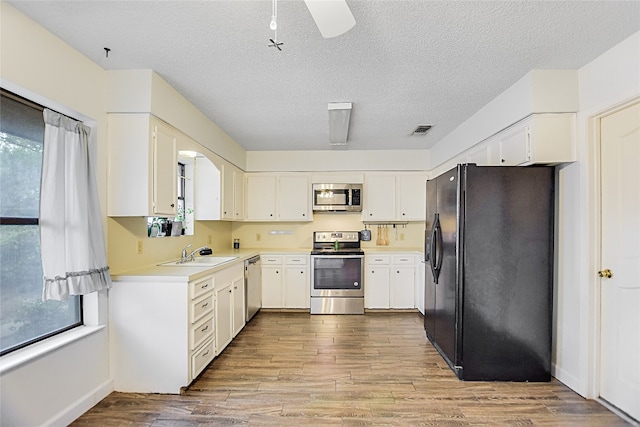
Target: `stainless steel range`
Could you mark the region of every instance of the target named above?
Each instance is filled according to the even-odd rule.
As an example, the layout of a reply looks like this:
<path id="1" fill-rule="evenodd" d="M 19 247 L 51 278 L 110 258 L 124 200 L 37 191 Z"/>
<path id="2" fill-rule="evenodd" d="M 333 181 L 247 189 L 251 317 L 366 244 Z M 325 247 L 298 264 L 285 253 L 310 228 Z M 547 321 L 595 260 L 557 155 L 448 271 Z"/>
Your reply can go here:
<path id="1" fill-rule="evenodd" d="M 314 232 L 313 241 L 313 250 L 311 254 L 311 299 L 310 310 L 311 314 L 364 314 L 364 262 L 364 253 L 360 246 L 359 231 L 342 232 L 337 230 L 332 232 Z"/>

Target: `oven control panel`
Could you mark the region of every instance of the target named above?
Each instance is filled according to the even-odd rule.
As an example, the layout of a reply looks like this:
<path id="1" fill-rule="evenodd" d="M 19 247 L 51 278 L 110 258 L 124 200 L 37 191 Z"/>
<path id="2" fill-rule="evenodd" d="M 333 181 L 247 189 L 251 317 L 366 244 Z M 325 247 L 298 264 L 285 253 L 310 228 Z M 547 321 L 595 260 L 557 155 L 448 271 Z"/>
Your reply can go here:
<path id="1" fill-rule="evenodd" d="M 359 232 L 355 231 L 343 232 L 337 232 L 314 232 L 314 242 L 319 243 L 331 243 L 336 241 L 341 242 L 359 242 Z"/>

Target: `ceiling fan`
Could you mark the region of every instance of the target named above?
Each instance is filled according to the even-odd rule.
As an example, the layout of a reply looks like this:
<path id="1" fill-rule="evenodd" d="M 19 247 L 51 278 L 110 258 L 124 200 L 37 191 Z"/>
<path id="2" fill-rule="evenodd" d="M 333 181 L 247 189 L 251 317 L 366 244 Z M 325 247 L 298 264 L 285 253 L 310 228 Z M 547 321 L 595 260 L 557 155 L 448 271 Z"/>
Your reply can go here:
<path id="1" fill-rule="evenodd" d="M 324 38 L 332 38 L 343 34 L 350 30 L 356 23 L 348 5 L 345 0 L 305 0 L 306 5 L 320 32 Z"/>
<path id="2" fill-rule="evenodd" d="M 350 30 L 356 23 L 348 5 L 345 0 L 305 0 L 306 5 L 320 32 L 324 38 L 332 38 L 343 34 Z M 277 0 L 272 0 L 272 15 L 270 24 L 270 28 L 274 31 L 274 36 L 270 41 L 269 47 L 275 47 L 281 51 L 282 42 L 277 42 Z"/>

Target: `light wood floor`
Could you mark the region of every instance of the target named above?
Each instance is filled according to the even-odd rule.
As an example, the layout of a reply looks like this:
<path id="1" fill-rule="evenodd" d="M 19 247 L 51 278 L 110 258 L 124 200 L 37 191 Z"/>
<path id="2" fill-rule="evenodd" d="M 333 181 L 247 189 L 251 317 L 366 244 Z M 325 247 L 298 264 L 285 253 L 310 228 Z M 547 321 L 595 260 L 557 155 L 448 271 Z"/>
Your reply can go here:
<path id="1" fill-rule="evenodd" d="M 130 425 L 163 426 L 198 426 L 236 424 L 263 426 L 341 425 L 346 426 L 442 425 L 446 426 L 521 425 L 622 426 L 626 423 L 595 401 L 585 400 L 556 380 L 548 383 L 464 382 L 458 380 L 426 338 L 420 313 L 373 313 L 351 316 L 261 312 L 253 319 L 230 345 L 183 395 L 133 394 L 113 393 L 77 420 L 73 426 L 113 426 Z"/>

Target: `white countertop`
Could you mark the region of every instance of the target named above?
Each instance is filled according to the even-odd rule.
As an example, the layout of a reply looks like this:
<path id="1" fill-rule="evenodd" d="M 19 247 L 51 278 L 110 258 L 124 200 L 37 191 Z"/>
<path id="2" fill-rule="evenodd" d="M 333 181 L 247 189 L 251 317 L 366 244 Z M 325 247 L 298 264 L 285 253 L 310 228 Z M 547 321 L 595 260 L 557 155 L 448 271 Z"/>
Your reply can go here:
<path id="1" fill-rule="evenodd" d="M 187 264 L 171 266 L 163 266 L 156 264 L 148 265 L 133 269 L 112 274 L 112 280 L 121 282 L 128 281 L 147 281 L 160 280 L 165 282 L 169 281 L 182 282 L 194 280 L 198 279 L 235 265 L 242 263 L 247 259 L 259 254 L 277 254 L 308 253 L 312 252 L 310 248 L 263 248 L 259 249 L 244 249 L 224 251 L 215 253 L 215 257 L 224 256 L 234 256 L 238 258 L 222 263 L 214 267 L 194 264 Z M 371 247 L 363 248 L 365 253 L 414 253 L 421 254 L 424 248 L 403 248 L 374 246 L 376 247 Z"/>

